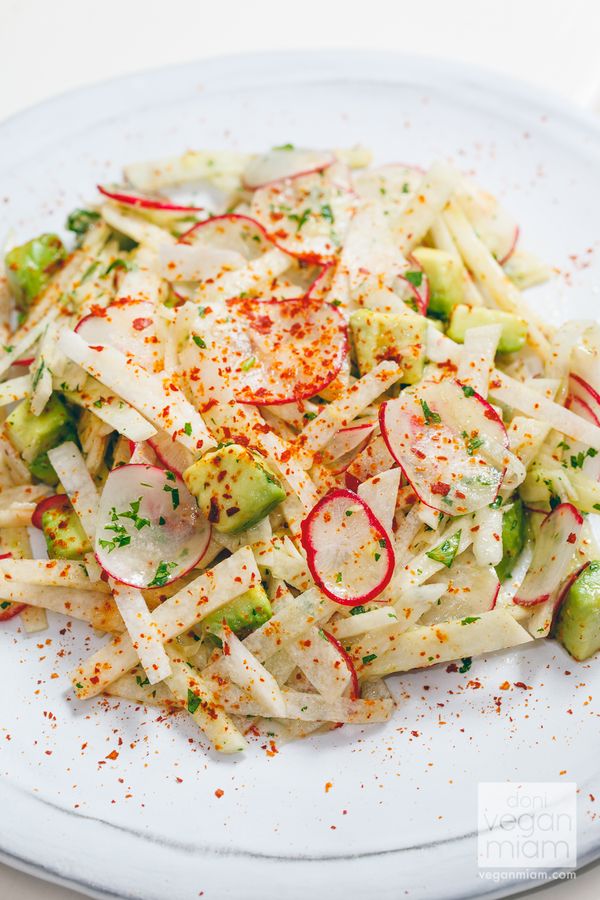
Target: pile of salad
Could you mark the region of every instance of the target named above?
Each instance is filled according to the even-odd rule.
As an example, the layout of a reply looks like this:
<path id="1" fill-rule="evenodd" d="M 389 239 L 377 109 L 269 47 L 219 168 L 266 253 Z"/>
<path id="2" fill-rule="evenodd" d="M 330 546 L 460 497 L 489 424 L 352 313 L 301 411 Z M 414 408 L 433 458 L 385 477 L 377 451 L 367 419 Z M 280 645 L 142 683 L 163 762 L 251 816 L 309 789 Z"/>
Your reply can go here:
<path id="1" fill-rule="evenodd" d="M 428 169 L 395 164 L 372 167 L 368 150 L 308 150 L 285 145 L 262 154 L 196 152 L 126 168 L 122 185 L 100 185 L 94 203 L 69 215 L 70 240 L 49 232 L 7 249 L 0 289 L 0 409 L 0 619 L 30 632 L 47 628 L 47 611 L 90 623 L 107 641 L 71 673 L 78 699 L 106 694 L 189 714 L 219 752 L 243 751 L 248 733 L 291 739 L 344 724 L 381 723 L 391 718 L 395 704 L 385 676 L 460 660 L 465 671 L 472 657 L 555 636 L 578 661 L 600 649 L 600 556 L 587 516 L 600 508 L 600 328 L 594 321 L 572 321 L 556 330 L 529 308 L 522 291 L 549 278 L 550 271 L 521 245 L 517 223 L 495 198 L 454 168 L 438 161 Z"/>

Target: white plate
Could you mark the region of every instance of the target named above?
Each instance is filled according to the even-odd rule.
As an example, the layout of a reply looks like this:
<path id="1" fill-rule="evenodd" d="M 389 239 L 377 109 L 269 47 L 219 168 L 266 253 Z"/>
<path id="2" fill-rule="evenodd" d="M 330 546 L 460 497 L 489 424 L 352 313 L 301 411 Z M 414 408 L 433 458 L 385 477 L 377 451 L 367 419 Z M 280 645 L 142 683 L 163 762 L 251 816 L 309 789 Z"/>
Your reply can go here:
<path id="1" fill-rule="evenodd" d="M 26 637 L 14 622 L 0 631 L 1 722 L 0 726 L 0 843 L 10 864 L 33 864 L 41 876 L 62 878 L 84 891 L 150 900 L 317 898 L 455 898 L 508 893 L 511 887 L 479 880 L 476 864 L 476 805 L 478 781 L 576 781 L 579 789 L 579 862 L 586 863 L 600 854 L 600 823 L 589 795 L 600 797 L 599 720 L 600 665 L 577 665 L 552 641 L 475 662 L 469 674 L 447 674 L 444 667 L 395 679 L 398 712 L 386 727 L 344 729 L 283 748 L 273 757 L 258 745 L 241 759 L 218 759 L 197 740 L 197 732 L 184 718 L 159 720 L 157 713 L 106 700 L 78 704 L 68 691 L 67 673 L 95 641 L 86 641 L 84 629 L 53 618 L 49 634 Z M 61 227 L 68 212 L 92 197 L 95 182 L 116 180 L 123 163 L 199 147 L 259 149 L 289 141 L 302 145 L 347 146 L 361 141 L 373 147 L 379 160 L 425 163 L 448 156 L 503 196 L 522 224 L 523 243 L 560 268 L 561 274 L 535 297 L 548 319 L 596 313 L 600 267 L 595 257 L 600 231 L 600 130 L 594 121 L 554 100 L 482 72 L 448 64 L 377 53 L 284 54 L 215 60 L 119 80 L 61 97 L 18 116 L 1 127 L 0 193 L 4 226 L 23 239 L 42 229 Z M 526 683 L 531 689 L 498 690 L 503 681 Z"/>

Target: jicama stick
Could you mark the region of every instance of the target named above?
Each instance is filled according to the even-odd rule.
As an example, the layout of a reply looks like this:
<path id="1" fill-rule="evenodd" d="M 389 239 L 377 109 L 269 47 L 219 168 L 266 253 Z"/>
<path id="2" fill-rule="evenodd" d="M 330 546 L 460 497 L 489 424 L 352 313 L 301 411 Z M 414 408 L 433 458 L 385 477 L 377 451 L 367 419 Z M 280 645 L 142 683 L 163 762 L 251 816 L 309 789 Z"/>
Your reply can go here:
<path id="1" fill-rule="evenodd" d="M 399 248 L 405 255 L 419 244 L 434 222 L 454 190 L 459 178 L 459 174 L 456 170 L 444 163 L 435 162 L 425 174 L 403 210 L 400 218 L 394 229 Z"/>
<path id="2" fill-rule="evenodd" d="M 48 622 L 46 610 L 39 607 L 27 606 L 20 614 L 25 632 L 29 634 L 41 632 L 48 628 Z"/>
<path id="3" fill-rule="evenodd" d="M 87 536 L 93 547 L 95 538 L 99 499 L 97 490 L 88 470 L 80 450 L 73 442 L 66 442 L 48 452 L 48 456 L 63 486 Z"/>
<path id="4" fill-rule="evenodd" d="M 0 384 L 0 406 L 5 406 L 20 400 L 29 394 L 31 390 L 31 377 L 28 373 L 27 375 L 17 377 Z"/>
<path id="5" fill-rule="evenodd" d="M 322 616 L 330 602 L 316 588 L 312 588 L 294 598 L 290 595 L 280 603 L 274 616 L 262 626 L 254 631 L 245 639 L 244 644 L 260 662 L 263 662 L 292 640 Z"/>
<path id="6" fill-rule="evenodd" d="M 394 649 L 371 661 L 359 675 L 369 679 L 397 672 L 402 672 L 446 662 L 468 656 L 476 656 L 502 649 L 514 647 L 533 640 L 527 631 L 515 621 L 514 617 L 503 608 L 483 613 L 479 616 L 428 626 L 417 626 L 404 633 L 397 642 Z"/>
<path id="7" fill-rule="evenodd" d="M 485 325 L 468 329 L 465 334 L 463 354 L 458 368 L 457 377 L 460 382 L 470 385 L 473 389 L 485 399 L 488 394 L 490 375 L 494 367 L 495 356 L 502 329 L 500 325 Z"/>
<path id="8" fill-rule="evenodd" d="M 133 406 L 117 397 L 98 382 L 90 378 L 82 371 L 85 382 L 81 389 L 77 391 L 66 391 L 65 396 L 67 400 L 84 408 L 122 435 L 135 443 L 142 442 L 152 437 L 157 433 L 157 429 L 141 416 Z"/>
<path id="9" fill-rule="evenodd" d="M 149 682 L 153 685 L 161 681 L 171 673 L 171 667 L 157 628 L 152 618 L 140 589 L 119 583 L 110 577 L 109 582 L 115 602 L 123 620 L 134 650 L 138 655 L 142 666 L 146 673 Z"/>
<path id="10" fill-rule="evenodd" d="M 165 679 L 165 683 L 176 699 L 186 704 L 186 708 L 198 726 L 209 738 L 217 750 L 223 753 L 243 752 L 247 745 L 243 737 L 220 707 L 214 696 L 210 685 L 181 655 L 176 645 L 167 645 L 167 650 L 171 662 L 172 674 Z"/>
<path id="11" fill-rule="evenodd" d="M 321 630 L 315 626 L 311 626 L 293 640 L 286 644 L 286 650 L 291 658 L 318 692 L 327 700 L 333 700 L 341 696 L 351 684 L 351 674 L 348 667 L 341 658 L 339 652 L 326 637 Z"/>
<path id="12" fill-rule="evenodd" d="M 339 620 L 332 625 L 328 627 L 332 634 L 339 639 L 346 639 L 392 625 L 398 621 L 398 615 L 393 605 L 386 605 L 369 611 L 353 615 Z"/>
<path id="13" fill-rule="evenodd" d="M 243 548 L 235 554 L 191 582 L 159 606 L 153 613 L 152 621 L 156 624 L 163 642 L 172 639 L 200 622 L 206 616 L 260 582 L 260 576 L 250 549 Z M 84 662 L 75 670 L 72 676 L 79 698 L 97 695 L 109 684 L 138 664 L 138 655 L 127 636 L 123 635 L 107 644 Z"/>
<path id="14" fill-rule="evenodd" d="M 214 443 L 200 415 L 169 378 L 165 378 L 149 373 L 118 350 L 108 346 L 93 349 L 75 332 L 63 330 L 60 337 L 60 347 L 67 357 L 75 362 L 91 375 L 137 409 L 156 427 L 168 431 L 175 440 L 194 453 L 209 449 Z"/>
<path id="15" fill-rule="evenodd" d="M 224 657 L 222 657 L 225 671 L 230 680 L 246 691 L 272 716 L 283 716 L 285 712 L 285 707 L 279 686 L 273 676 L 256 658 L 242 642 L 229 629 L 225 629 L 222 637 Z"/>
<path id="16" fill-rule="evenodd" d="M 71 588 L 77 590 L 93 590 L 98 593 L 109 594 L 110 590 L 104 582 L 92 584 L 82 564 L 76 561 L 56 559 L 1 559 L 0 564 L 0 587 L 7 581 L 13 581 L 42 586 L 43 585 Z"/>
<path id="17" fill-rule="evenodd" d="M 0 594 L 3 599 L 13 602 L 20 602 L 62 614 L 69 617 L 89 622 L 93 627 L 105 632 L 121 632 L 123 628 L 123 621 L 111 596 L 102 591 L 73 589 L 62 587 L 3 581 L 0 585 Z"/>

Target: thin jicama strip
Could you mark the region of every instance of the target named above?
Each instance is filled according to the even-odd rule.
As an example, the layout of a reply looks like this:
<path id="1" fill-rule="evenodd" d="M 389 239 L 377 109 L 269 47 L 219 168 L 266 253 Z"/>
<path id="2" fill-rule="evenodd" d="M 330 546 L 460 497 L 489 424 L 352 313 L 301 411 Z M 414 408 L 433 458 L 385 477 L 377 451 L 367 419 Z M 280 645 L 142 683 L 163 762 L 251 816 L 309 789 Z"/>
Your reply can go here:
<path id="1" fill-rule="evenodd" d="M 240 640 L 227 628 L 223 635 L 223 659 L 225 672 L 231 681 L 246 691 L 272 716 L 285 716 L 285 706 L 279 686 L 273 676 L 256 658 Z"/>
<path id="2" fill-rule="evenodd" d="M 0 488 L 0 504 L 5 507 L 17 502 L 26 503 L 35 503 L 52 493 L 52 489 L 48 485 L 42 484 L 31 485 L 30 484 Z"/>
<path id="3" fill-rule="evenodd" d="M 330 627 L 331 634 L 340 639 L 346 639 L 370 632 L 392 625 L 398 621 L 398 615 L 396 609 L 391 605 L 386 605 L 379 608 L 347 617 L 338 621 Z"/>
<path id="4" fill-rule="evenodd" d="M 30 393 L 31 389 L 31 377 L 29 374 L 20 376 L 0 384 L 0 406 L 5 406 L 18 401 L 22 399 Z"/>
<path id="5" fill-rule="evenodd" d="M 216 700 L 210 685 L 200 674 L 190 666 L 177 647 L 173 645 L 167 645 L 167 651 L 171 662 L 172 674 L 165 679 L 165 683 L 176 699 L 183 703 L 199 728 L 203 731 L 219 752 L 226 753 L 242 752 L 247 747 L 246 741 Z"/>
<path id="6" fill-rule="evenodd" d="M 106 687 L 105 692 L 108 695 L 121 698 L 137 704 L 184 708 L 184 704 L 176 699 L 164 682 L 151 687 L 147 681 L 142 669 L 138 668 L 122 676 L 114 682 Z"/>
<path id="7" fill-rule="evenodd" d="M 528 341 L 545 360 L 550 358 L 550 347 L 548 337 L 552 330 L 535 315 L 488 249 L 479 238 L 460 206 L 451 200 L 444 213 L 444 218 L 466 264 L 475 277 L 486 289 L 496 304 L 502 309 L 520 315 L 528 321 Z"/>
<path id="8" fill-rule="evenodd" d="M 62 356 L 57 350 L 57 343 L 58 333 L 54 323 L 50 323 L 43 333 L 39 342 L 37 354 L 33 366 L 33 372 L 31 386 L 30 409 L 33 415 L 37 416 L 42 413 L 51 396 L 53 388 L 52 372 L 58 370 Z"/>
<path id="9" fill-rule="evenodd" d="M 48 628 L 48 620 L 46 610 L 40 607 L 28 606 L 20 613 L 25 632 L 29 634 L 41 632 Z"/>
<path id="10" fill-rule="evenodd" d="M 274 616 L 253 632 L 245 639 L 244 644 L 261 663 L 265 661 L 321 617 L 330 603 L 316 588 L 312 588 L 294 598 L 290 595 L 282 599 Z"/>
<path id="11" fill-rule="evenodd" d="M 99 630 L 107 632 L 119 632 L 123 630 L 123 623 L 112 597 L 102 591 L 90 590 L 75 590 L 71 588 L 5 581 L 0 583 L 0 594 L 3 599 L 13 602 L 20 602 L 45 609 L 88 622 Z"/>
<path id="12" fill-rule="evenodd" d="M 36 504 L 24 503 L 16 503 L 5 509 L 0 509 L 0 528 L 25 526 L 31 524 L 31 520 Z"/>
<path id="13" fill-rule="evenodd" d="M 373 678 L 430 666 L 469 656 L 476 656 L 495 651 L 514 647 L 533 640 L 527 631 L 515 621 L 514 617 L 504 609 L 497 609 L 460 620 L 454 620 L 429 626 L 417 626 L 404 633 L 396 643 L 395 648 L 374 660 L 360 673 L 363 678 Z"/>
<path id="14" fill-rule="evenodd" d="M 442 162 L 435 162 L 425 174 L 414 192 L 410 196 L 394 229 L 399 248 L 405 255 L 421 242 L 450 197 L 460 177 L 458 172 L 453 168 Z"/>
<path id="15" fill-rule="evenodd" d="M 203 618 L 260 582 L 260 576 L 250 548 L 242 548 L 238 552 L 198 577 L 156 608 L 152 619 L 159 631 L 163 642 L 176 637 L 199 623 Z M 138 655 L 127 636 L 123 635 L 107 644 L 80 665 L 72 675 L 79 698 L 97 695 L 109 684 L 138 664 Z"/>
<path id="16" fill-rule="evenodd" d="M 109 581 L 115 602 L 123 620 L 133 648 L 139 656 L 140 662 L 145 671 L 149 681 L 153 685 L 161 681 L 171 673 L 171 667 L 157 628 L 152 619 L 145 600 L 140 590 L 134 587 L 118 583 L 111 577 Z"/>
<path id="17" fill-rule="evenodd" d="M 82 564 L 75 561 L 52 559 L 1 559 L 0 564 L 0 575 L 3 579 L 0 583 L 1 588 L 7 580 L 42 586 L 46 585 L 83 590 L 92 590 L 105 594 L 110 593 L 108 586 L 102 582 L 98 584 L 92 584 Z"/>
<path id="18" fill-rule="evenodd" d="M 571 411 L 542 396 L 536 391 L 526 386 L 502 372 L 494 370 L 490 384 L 490 393 L 494 399 L 516 409 L 530 417 L 548 424 L 556 430 L 595 449 L 600 451 L 600 427 L 585 420 Z"/>
<path id="19" fill-rule="evenodd" d="M 333 700 L 341 696 L 351 684 L 351 674 L 348 667 L 341 658 L 339 652 L 317 626 L 311 626 L 286 645 L 286 649 L 289 655 L 317 691 L 327 700 Z"/>
<path id="20" fill-rule="evenodd" d="M 295 662 L 285 649 L 282 649 L 266 660 L 264 664 L 266 669 L 275 677 L 279 684 L 285 684 L 288 680 L 296 667 Z"/>
<path id="21" fill-rule="evenodd" d="M 459 263 L 462 276 L 464 301 L 470 306 L 482 306 L 484 303 L 482 295 L 468 273 L 463 264 L 462 259 L 450 232 L 441 214 L 435 219 L 430 229 L 430 234 L 434 247 L 443 250 L 449 254 Z"/>
<path id="22" fill-rule="evenodd" d="M 497 324 L 469 328 L 465 334 L 463 351 L 459 365 L 457 375 L 458 381 L 469 385 L 484 398 L 487 398 L 489 385 L 490 375 L 494 367 L 495 356 L 501 334 L 502 326 Z"/>
<path id="23" fill-rule="evenodd" d="M 393 584 L 395 590 L 402 591 L 414 586 L 422 585 L 430 578 L 444 568 L 443 564 L 432 559 L 427 556 L 426 550 L 411 559 L 403 566 L 394 573 Z M 446 540 L 450 538 L 460 531 L 460 538 L 456 556 L 464 552 L 472 543 L 473 535 L 471 531 L 472 521 L 471 517 L 464 516 L 451 523 L 449 527 L 441 534 L 434 533 L 433 538 L 436 546 Z"/>
<path id="24" fill-rule="evenodd" d="M 144 418 L 128 403 L 112 394 L 102 385 L 82 372 L 85 382 L 84 386 L 78 391 L 70 391 L 65 393 L 66 399 L 86 409 L 123 436 L 136 443 L 145 441 L 156 434 L 157 429 Z"/>
<path id="25" fill-rule="evenodd" d="M 395 465 L 395 461 L 388 449 L 382 436 L 380 435 L 369 442 L 369 443 L 353 461 L 348 468 L 348 473 L 356 478 L 361 482 L 382 472 L 390 469 Z"/>
<path id="26" fill-rule="evenodd" d="M 362 483 L 358 488 L 358 495 L 365 501 L 388 534 L 392 535 L 392 527 L 401 474 L 401 469 L 395 468 L 381 473 Z"/>
<path id="27" fill-rule="evenodd" d="M 479 529 L 474 532 L 473 543 L 473 550 L 478 566 L 498 565 L 503 557 L 502 531 L 503 510 L 486 507 L 477 511 L 474 516 L 475 528 Z"/>
<path id="28" fill-rule="evenodd" d="M 198 300 L 206 302 L 213 302 L 219 299 L 226 300 L 253 291 L 258 291 L 265 288 L 274 279 L 283 274 L 290 265 L 290 256 L 278 249 L 272 249 L 253 260 L 242 268 L 231 271 L 225 271 L 217 277 L 201 283 L 198 293 Z"/>
<path id="29" fill-rule="evenodd" d="M 10 348 L 0 360 L 0 377 L 12 366 L 14 361 L 22 357 L 33 345 L 43 333 L 47 327 L 59 314 L 59 308 L 51 308 L 38 322 L 27 330 L 20 339 L 14 338 Z"/>
<path id="30" fill-rule="evenodd" d="M 321 721 L 360 724 L 383 722 L 389 721 L 395 706 L 394 700 L 389 699 L 360 699 L 354 700 L 341 697 L 333 700 L 329 700 L 317 694 L 288 690 L 283 690 L 282 694 L 285 702 L 286 718 L 303 721 Z M 248 699 L 246 695 L 234 685 L 224 685 L 215 690 L 216 699 L 229 713 L 244 715 L 265 715 L 265 712 L 259 704 Z"/>
<path id="31" fill-rule="evenodd" d="M 67 442 L 49 451 L 48 456 L 63 486 L 88 538 L 93 546 L 95 537 L 99 500 L 96 487 L 87 468 L 81 452 L 73 442 Z"/>
<path id="32" fill-rule="evenodd" d="M 328 404 L 306 427 L 297 439 L 295 451 L 303 467 L 310 468 L 314 454 L 325 447 L 339 428 L 346 426 L 389 388 L 401 379 L 402 369 L 392 362 L 383 360 L 378 366 L 358 380 L 337 399 Z"/>
<path id="33" fill-rule="evenodd" d="M 109 346 L 94 348 L 89 345 L 75 332 L 65 330 L 61 333 L 60 346 L 66 355 L 99 381 L 136 408 L 156 427 L 169 431 L 172 437 L 193 453 L 209 449 L 214 443 L 200 415 L 170 379 L 149 373 L 119 351 Z"/>
<path id="34" fill-rule="evenodd" d="M 195 181 L 208 180 L 221 184 L 224 178 L 233 186 L 239 183 L 242 173 L 253 155 L 228 150 L 210 151 L 195 151 L 191 150 L 180 156 L 164 158 L 155 161 L 134 163 L 124 168 L 125 175 L 132 185 L 140 190 L 153 190 Z"/>
<path id="35" fill-rule="evenodd" d="M 131 212 L 126 212 L 111 203 L 105 203 L 100 210 L 103 220 L 114 229 L 126 235 L 144 247 L 156 251 L 162 245 L 170 243 L 175 245 L 176 239 L 166 230 Z"/>

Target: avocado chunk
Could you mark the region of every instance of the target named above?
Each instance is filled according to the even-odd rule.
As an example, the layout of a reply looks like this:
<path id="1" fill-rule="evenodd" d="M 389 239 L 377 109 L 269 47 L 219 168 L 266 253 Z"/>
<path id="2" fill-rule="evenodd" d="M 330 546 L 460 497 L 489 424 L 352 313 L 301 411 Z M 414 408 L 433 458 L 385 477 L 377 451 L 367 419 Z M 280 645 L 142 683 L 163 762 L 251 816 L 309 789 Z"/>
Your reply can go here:
<path id="1" fill-rule="evenodd" d="M 259 585 L 250 589 L 205 618 L 202 624 L 206 632 L 219 636 L 224 622 L 241 640 L 272 617 L 272 609 L 269 599 L 263 587 Z"/>
<path id="2" fill-rule="evenodd" d="M 556 638 L 577 661 L 585 661 L 600 649 L 600 561 L 593 561 L 580 573 L 573 583 L 559 611 L 554 633 Z"/>
<path id="3" fill-rule="evenodd" d="M 510 576 L 514 563 L 523 550 L 527 535 L 527 519 L 521 498 L 516 498 L 510 508 L 504 513 L 502 523 L 502 536 L 503 558 L 495 568 L 498 577 L 501 582 Z"/>
<path id="4" fill-rule="evenodd" d="M 200 508 L 217 531 L 228 534 L 236 534 L 258 523 L 286 498 L 286 493 L 281 483 L 260 454 L 236 443 L 229 443 L 208 452 L 183 473 L 184 480 L 190 491 L 196 498 Z"/>
<path id="5" fill-rule="evenodd" d="M 62 241 L 57 235 L 46 233 L 12 249 L 5 257 L 6 275 L 18 302 L 22 309 L 26 310 L 34 299 L 45 288 L 53 274 L 58 270 L 66 259 L 67 253 Z"/>
<path id="6" fill-rule="evenodd" d="M 526 341 L 528 328 L 525 320 L 511 313 L 482 307 L 471 307 L 464 305 L 456 305 L 452 311 L 447 334 L 452 340 L 460 343 L 464 342 L 465 332 L 470 328 L 484 325 L 497 324 L 501 325 L 502 329 L 498 346 L 498 352 L 505 353 L 515 352 L 521 349 Z"/>
<path id="7" fill-rule="evenodd" d="M 53 393 L 42 413 L 37 417 L 31 413 L 28 399 L 23 400 L 5 420 L 5 430 L 12 444 L 21 455 L 34 476 L 51 485 L 55 485 L 59 481 L 47 457 L 47 451 L 67 440 L 77 439 L 74 420 L 72 414 L 58 397 Z"/>
<path id="8" fill-rule="evenodd" d="M 92 548 L 83 529 L 76 512 L 66 503 L 63 507 L 54 507 L 47 510 L 42 514 L 41 521 L 49 557 L 54 558 L 75 560 L 83 558 L 86 553 L 91 552 Z"/>
<path id="9" fill-rule="evenodd" d="M 426 323 L 425 318 L 409 310 L 399 313 L 383 312 L 366 309 L 360 309 L 353 312 L 350 317 L 350 331 L 357 364 L 361 376 L 373 369 L 383 360 L 393 360 L 403 368 L 402 383 L 413 384 L 421 379 L 424 367 Z"/>
<path id="10" fill-rule="evenodd" d="M 430 295 L 427 314 L 442 319 L 448 319 L 454 306 L 463 302 L 463 282 L 466 277 L 466 273 L 462 262 L 445 251 L 427 247 L 418 247 L 413 251 L 413 255 L 425 272 L 429 283 Z"/>

